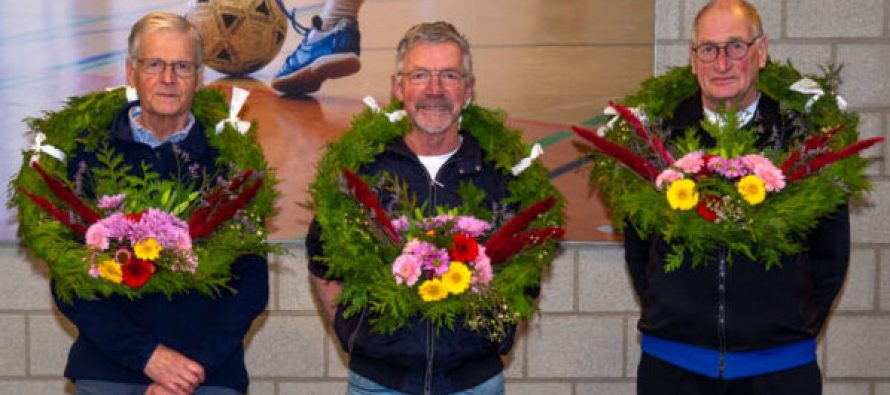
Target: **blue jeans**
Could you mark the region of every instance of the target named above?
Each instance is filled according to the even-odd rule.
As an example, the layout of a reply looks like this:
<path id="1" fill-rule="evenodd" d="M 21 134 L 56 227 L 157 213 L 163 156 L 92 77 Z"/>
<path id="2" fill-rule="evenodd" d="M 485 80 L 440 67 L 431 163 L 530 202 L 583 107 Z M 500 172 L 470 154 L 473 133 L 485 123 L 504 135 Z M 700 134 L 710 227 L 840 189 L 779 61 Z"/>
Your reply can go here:
<path id="1" fill-rule="evenodd" d="M 100 380 L 86 380 L 80 379 L 75 382 L 75 395 L 143 395 L 147 389 L 148 385 L 126 383 L 122 383 Z M 194 393 L 194 395 L 241 395 L 243 394 L 232 388 L 217 386 L 200 386 Z"/>
<path id="2" fill-rule="evenodd" d="M 348 379 L 347 395 L 410 395 L 405 393 L 390 389 L 379 384 L 354 372 L 350 371 Z M 472 388 L 457 392 L 451 393 L 450 395 L 505 395 L 505 383 L 503 374 L 501 373 L 488 380 Z"/>

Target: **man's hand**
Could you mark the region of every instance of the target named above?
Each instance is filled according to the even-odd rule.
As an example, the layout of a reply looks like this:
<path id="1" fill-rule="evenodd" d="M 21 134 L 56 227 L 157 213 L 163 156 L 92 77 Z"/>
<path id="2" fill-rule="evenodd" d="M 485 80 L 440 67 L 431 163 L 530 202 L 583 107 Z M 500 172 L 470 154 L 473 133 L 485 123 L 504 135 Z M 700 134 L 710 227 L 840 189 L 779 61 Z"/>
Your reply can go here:
<path id="1" fill-rule="evenodd" d="M 152 391 L 155 384 L 162 386 L 168 392 L 150 392 L 162 394 L 168 393 L 176 395 L 187 395 L 192 393 L 205 379 L 203 366 L 178 352 L 167 347 L 159 344 L 150 357 L 144 369 L 144 373 L 155 382 L 149 388 L 147 392 Z"/>
<path id="2" fill-rule="evenodd" d="M 187 395 L 190 394 L 186 392 L 174 391 L 169 391 L 163 386 L 157 383 L 153 383 L 149 385 L 144 395 L 183 395 L 183 394 Z"/>
<path id="3" fill-rule="evenodd" d="M 342 282 L 320 278 L 310 273 L 308 277 L 312 293 L 317 299 L 321 306 L 324 317 L 328 323 L 333 324 L 336 313 L 337 304 L 336 300 L 342 290 Z"/>

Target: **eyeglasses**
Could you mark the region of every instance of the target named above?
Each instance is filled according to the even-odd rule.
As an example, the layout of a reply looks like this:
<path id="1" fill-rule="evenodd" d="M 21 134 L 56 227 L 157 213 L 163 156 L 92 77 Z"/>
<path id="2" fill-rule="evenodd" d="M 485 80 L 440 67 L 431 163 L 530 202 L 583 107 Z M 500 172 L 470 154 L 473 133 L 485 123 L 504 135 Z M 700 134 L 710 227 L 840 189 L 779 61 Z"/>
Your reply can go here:
<path id="1" fill-rule="evenodd" d="M 719 56 L 721 49 L 729 60 L 741 60 L 746 56 L 750 48 L 763 35 L 759 35 L 747 42 L 738 40 L 734 40 L 722 45 L 711 43 L 702 44 L 693 48 L 693 52 L 698 60 L 705 63 L 709 63 L 715 61 Z"/>
<path id="2" fill-rule="evenodd" d="M 146 59 L 136 59 L 136 62 L 140 64 L 143 71 L 149 74 L 160 74 L 164 72 L 169 64 L 177 77 L 187 78 L 194 76 L 198 66 L 195 63 L 181 60 L 168 62 L 158 58 L 148 58 Z"/>
<path id="3" fill-rule="evenodd" d="M 396 74 L 402 77 L 407 77 L 410 84 L 417 85 L 425 85 L 429 84 L 433 76 L 437 76 L 438 79 L 441 85 L 447 87 L 456 87 L 461 85 L 466 77 L 466 74 L 464 74 L 455 70 L 449 70 L 433 71 L 425 69 L 418 69 L 410 72 L 400 72 Z"/>

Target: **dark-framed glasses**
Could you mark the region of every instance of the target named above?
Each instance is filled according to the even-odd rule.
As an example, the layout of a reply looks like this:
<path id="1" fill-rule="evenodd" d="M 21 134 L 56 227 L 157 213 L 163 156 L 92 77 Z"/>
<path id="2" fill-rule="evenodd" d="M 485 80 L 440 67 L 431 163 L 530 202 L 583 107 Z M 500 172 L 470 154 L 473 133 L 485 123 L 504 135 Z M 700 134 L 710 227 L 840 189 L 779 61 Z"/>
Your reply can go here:
<path id="1" fill-rule="evenodd" d="M 136 59 L 136 61 L 144 72 L 150 74 L 159 74 L 164 73 L 168 65 L 170 65 L 175 75 L 186 78 L 194 76 L 198 66 L 192 62 L 178 60 L 176 61 L 167 62 L 158 58 L 146 58 L 144 59 Z"/>
<path id="2" fill-rule="evenodd" d="M 437 71 L 433 71 L 425 69 L 418 69 L 408 72 L 399 72 L 398 75 L 407 79 L 410 84 L 417 85 L 428 85 L 433 77 L 437 77 L 441 85 L 447 87 L 453 87 L 460 86 L 464 81 L 467 75 L 456 70 L 451 70 L 449 69 Z"/>
<path id="3" fill-rule="evenodd" d="M 715 61 L 722 50 L 727 58 L 733 60 L 741 60 L 746 56 L 750 48 L 763 35 L 758 35 L 748 42 L 737 40 L 730 41 L 722 45 L 711 43 L 706 43 L 693 47 L 693 52 L 696 58 L 702 62 L 707 63 Z"/>

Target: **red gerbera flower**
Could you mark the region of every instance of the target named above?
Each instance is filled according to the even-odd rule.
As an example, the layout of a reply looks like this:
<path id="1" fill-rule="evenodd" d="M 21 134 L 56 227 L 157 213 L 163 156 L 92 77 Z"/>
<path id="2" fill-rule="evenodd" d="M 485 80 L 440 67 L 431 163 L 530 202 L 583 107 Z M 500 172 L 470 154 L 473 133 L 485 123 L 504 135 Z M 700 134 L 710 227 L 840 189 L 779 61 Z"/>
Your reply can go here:
<path id="1" fill-rule="evenodd" d="M 155 267 L 150 261 L 134 259 L 130 259 L 121 267 L 122 273 L 122 279 L 123 283 L 132 288 L 139 288 L 146 284 L 155 271 Z"/>
<path id="2" fill-rule="evenodd" d="M 699 216 L 709 222 L 715 222 L 717 218 L 717 212 L 707 205 L 713 205 L 718 203 L 718 199 L 712 196 L 707 195 L 698 202 L 697 209 Z"/>
<path id="3" fill-rule="evenodd" d="M 453 238 L 453 244 L 449 252 L 452 260 L 464 262 L 472 262 L 478 257 L 478 244 L 475 239 L 465 234 L 455 234 Z"/>

